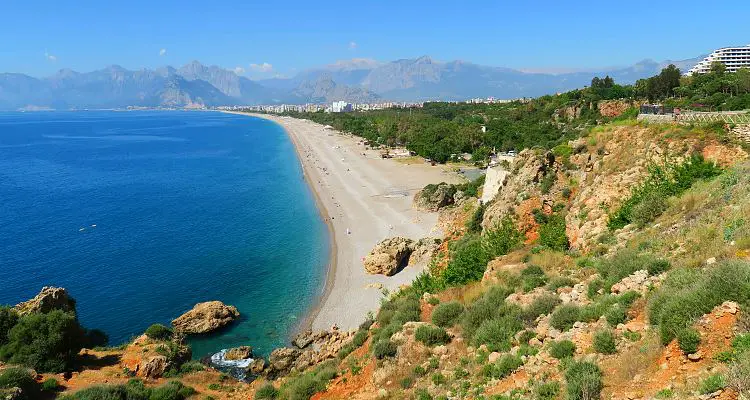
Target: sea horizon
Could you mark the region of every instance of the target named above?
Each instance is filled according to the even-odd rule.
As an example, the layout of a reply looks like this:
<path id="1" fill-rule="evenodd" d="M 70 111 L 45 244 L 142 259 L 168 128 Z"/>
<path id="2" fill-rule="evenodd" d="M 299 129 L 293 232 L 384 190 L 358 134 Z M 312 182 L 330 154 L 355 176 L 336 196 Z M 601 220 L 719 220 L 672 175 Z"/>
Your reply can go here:
<path id="1" fill-rule="evenodd" d="M 196 359 L 230 347 L 249 344 L 261 355 L 287 343 L 291 335 L 322 295 L 329 256 L 329 234 L 303 176 L 293 145 L 281 126 L 262 119 L 212 112 L 140 110 L 136 111 L 60 111 L 0 113 L 0 198 L 4 198 L 0 211 L 0 304 L 15 304 L 33 297 L 44 286 L 64 286 L 77 301 L 78 316 L 85 327 L 105 330 L 112 344 L 122 344 L 154 323 L 166 324 L 201 301 L 218 300 L 237 307 L 242 315 L 234 325 L 214 334 L 189 339 Z"/>

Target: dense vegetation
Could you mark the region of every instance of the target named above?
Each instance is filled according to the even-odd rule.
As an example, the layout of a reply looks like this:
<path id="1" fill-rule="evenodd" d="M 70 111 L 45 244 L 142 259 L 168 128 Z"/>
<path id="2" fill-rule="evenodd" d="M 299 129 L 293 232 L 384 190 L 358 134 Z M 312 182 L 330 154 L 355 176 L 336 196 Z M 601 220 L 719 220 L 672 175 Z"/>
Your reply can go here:
<path id="1" fill-rule="evenodd" d="M 3 306 L 0 310 L 0 360 L 14 364 L 24 365 L 42 372 L 59 372 L 68 371 L 73 368 L 78 351 L 84 347 L 93 347 L 105 345 L 108 337 L 102 332 L 97 330 L 87 330 L 81 327 L 75 315 L 71 313 L 55 310 L 48 313 L 36 313 L 20 316 L 11 307 Z"/>

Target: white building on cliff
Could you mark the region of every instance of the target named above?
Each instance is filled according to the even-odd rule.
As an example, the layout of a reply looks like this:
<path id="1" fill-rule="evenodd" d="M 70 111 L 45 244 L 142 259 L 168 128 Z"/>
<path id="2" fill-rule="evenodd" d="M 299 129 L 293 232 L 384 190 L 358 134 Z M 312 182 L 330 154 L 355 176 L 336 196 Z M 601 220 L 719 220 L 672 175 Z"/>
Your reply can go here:
<path id="1" fill-rule="evenodd" d="M 735 72 L 741 68 L 750 68 L 750 45 L 739 47 L 725 47 L 716 50 L 697 64 L 687 72 L 687 75 L 706 73 L 710 71 L 711 64 L 715 62 L 720 62 L 726 66 L 727 72 Z"/>

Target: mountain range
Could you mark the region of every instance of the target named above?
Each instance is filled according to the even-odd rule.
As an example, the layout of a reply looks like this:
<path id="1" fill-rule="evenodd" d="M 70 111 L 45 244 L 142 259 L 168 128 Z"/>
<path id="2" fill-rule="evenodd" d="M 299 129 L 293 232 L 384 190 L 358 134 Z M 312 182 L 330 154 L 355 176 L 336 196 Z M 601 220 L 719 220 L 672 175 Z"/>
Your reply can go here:
<path id="1" fill-rule="evenodd" d="M 155 107 L 184 107 L 229 105 L 326 103 L 338 100 L 353 102 L 396 101 L 461 100 L 480 97 L 511 98 L 532 97 L 575 89 L 588 85 L 593 77 L 609 75 L 619 83 L 632 83 L 639 79 L 655 75 L 666 65 L 673 63 L 684 71 L 699 61 L 702 57 L 679 61 L 659 61 L 645 60 L 628 67 L 556 74 L 522 71 L 508 68 L 485 66 L 462 61 L 439 62 L 425 55 L 414 59 L 404 59 L 383 63 L 367 59 L 354 59 L 304 71 L 291 78 L 276 78 L 255 81 L 218 66 L 207 66 L 194 61 L 177 69 L 169 66 L 155 69 L 128 70 L 116 65 L 85 73 L 64 69 L 51 77 L 37 78 L 17 73 L 0 73 L 0 110 L 35 109 L 116 108 L 130 106 Z"/>

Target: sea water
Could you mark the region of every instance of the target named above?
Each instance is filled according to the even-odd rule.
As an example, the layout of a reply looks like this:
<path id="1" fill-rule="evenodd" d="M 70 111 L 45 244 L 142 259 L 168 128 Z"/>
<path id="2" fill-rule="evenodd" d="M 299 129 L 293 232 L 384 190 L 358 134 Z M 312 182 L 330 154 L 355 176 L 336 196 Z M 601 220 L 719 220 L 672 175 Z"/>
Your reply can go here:
<path id="1" fill-rule="evenodd" d="M 215 334 L 190 339 L 195 359 L 232 347 L 249 344 L 261 355 L 288 342 L 289 336 L 322 293 L 329 254 L 328 234 L 303 175 L 292 143 L 281 127 L 263 119 L 212 112 L 158 111 L 84 111 L 76 112 L 0 113 L 0 304 L 14 304 L 32 297 L 44 286 L 64 286 L 77 301 L 78 316 L 83 326 L 105 330 L 112 344 L 124 343 L 154 323 L 166 324 L 201 301 L 218 300 L 237 307 L 242 315 L 238 322 Z"/>

